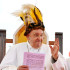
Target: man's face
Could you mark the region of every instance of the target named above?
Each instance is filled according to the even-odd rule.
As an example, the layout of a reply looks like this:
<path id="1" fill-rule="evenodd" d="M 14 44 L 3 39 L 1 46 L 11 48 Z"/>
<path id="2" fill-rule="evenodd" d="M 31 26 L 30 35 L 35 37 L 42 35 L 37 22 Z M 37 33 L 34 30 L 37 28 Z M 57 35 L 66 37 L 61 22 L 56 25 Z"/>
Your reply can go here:
<path id="1" fill-rule="evenodd" d="M 37 48 L 41 47 L 43 38 L 43 30 L 39 29 L 34 29 L 36 30 L 32 30 L 28 35 L 27 38 L 29 42 L 32 47 L 37 49 Z"/>

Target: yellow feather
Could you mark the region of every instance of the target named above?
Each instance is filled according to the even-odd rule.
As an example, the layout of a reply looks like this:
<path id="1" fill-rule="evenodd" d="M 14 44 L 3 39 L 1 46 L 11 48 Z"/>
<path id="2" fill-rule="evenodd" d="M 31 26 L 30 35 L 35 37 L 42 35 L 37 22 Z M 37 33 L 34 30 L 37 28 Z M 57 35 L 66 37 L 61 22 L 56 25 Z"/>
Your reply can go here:
<path id="1" fill-rule="evenodd" d="M 21 17 L 23 20 L 25 25 L 29 24 L 28 25 L 31 23 L 35 23 L 38 24 L 38 19 L 42 22 L 43 22 L 42 15 L 38 8 L 37 9 L 34 5 L 28 4 L 27 5 L 23 5 L 21 11 L 20 11 L 13 13 L 17 16 Z M 35 12 L 34 14 L 34 10 L 35 8 Z M 35 16 L 35 14 L 36 14 L 36 15 Z M 26 16 L 27 16 L 27 17 L 26 18 Z M 38 17 L 38 18 L 37 19 L 37 17 Z"/>
<path id="2" fill-rule="evenodd" d="M 35 10 L 36 14 L 40 20 L 42 22 L 43 22 L 42 15 L 40 11 L 35 7 Z"/>
<path id="3" fill-rule="evenodd" d="M 33 19 L 35 23 L 39 23 L 38 22 L 35 15 L 34 16 L 34 12 L 35 11 L 31 10 L 30 14 Z"/>

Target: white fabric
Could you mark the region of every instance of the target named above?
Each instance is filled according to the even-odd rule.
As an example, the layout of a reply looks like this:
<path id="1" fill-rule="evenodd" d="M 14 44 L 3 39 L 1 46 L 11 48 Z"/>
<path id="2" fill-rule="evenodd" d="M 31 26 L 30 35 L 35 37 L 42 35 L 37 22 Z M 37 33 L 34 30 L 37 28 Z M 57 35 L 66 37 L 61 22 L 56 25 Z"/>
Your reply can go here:
<path id="1" fill-rule="evenodd" d="M 17 70 L 17 67 L 21 65 L 25 65 L 23 64 L 24 62 L 23 62 L 23 58 L 24 58 L 24 52 L 28 52 L 28 48 L 27 48 L 27 45 L 29 47 L 29 45 L 27 44 L 27 42 L 24 43 L 17 44 L 13 46 L 7 53 L 2 62 L 1 61 L 0 70 L 3 69 L 4 67 L 7 67 L 7 69 L 6 70 L 14 70 L 14 67 L 11 66 L 16 66 L 15 70 Z M 38 51 L 37 53 L 43 53 L 43 54 L 46 54 L 46 57 L 45 57 L 45 63 L 44 66 L 46 68 L 46 70 L 52 70 L 53 67 L 53 70 L 61 70 L 61 68 L 64 68 L 64 70 L 68 70 L 65 67 L 64 59 L 63 58 L 62 55 L 59 54 L 59 57 L 58 60 L 54 64 L 51 63 L 51 51 L 50 51 L 50 48 L 47 45 L 44 44 L 43 43 L 39 51 L 38 50 L 35 50 L 35 52 Z M 31 48 L 32 50 L 29 50 L 29 52 L 34 52 L 34 49 L 33 48 Z M 9 68 L 12 67 L 13 69 Z M 33 51 L 32 51 L 33 50 Z"/>
<path id="2" fill-rule="evenodd" d="M 70 58 L 67 58 L 66 61 L 67 62 L 67 66 L 68 70 L 70 70 Z"/>

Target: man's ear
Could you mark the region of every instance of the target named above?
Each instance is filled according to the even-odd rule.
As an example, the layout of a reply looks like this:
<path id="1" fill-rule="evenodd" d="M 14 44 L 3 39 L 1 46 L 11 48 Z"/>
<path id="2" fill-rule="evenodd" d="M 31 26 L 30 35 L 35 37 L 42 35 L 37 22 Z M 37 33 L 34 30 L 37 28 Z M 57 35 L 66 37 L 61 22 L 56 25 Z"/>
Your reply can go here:
<path id="1" fill-rule="evenodd" d="M 30 36 L 29 38 L 29 34 L 26 36 L 29 41 Z"/>

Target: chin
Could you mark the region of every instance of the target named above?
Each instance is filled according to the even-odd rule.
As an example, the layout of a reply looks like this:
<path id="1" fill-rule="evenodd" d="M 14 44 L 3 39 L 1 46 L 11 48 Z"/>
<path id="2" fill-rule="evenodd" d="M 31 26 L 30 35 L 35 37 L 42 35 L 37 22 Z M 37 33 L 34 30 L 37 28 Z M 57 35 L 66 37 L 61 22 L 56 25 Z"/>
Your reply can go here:
<path id="1" fill-rule="evenodd" d="M 41 47 L 42 43 L 40 42 L 36 42 L 35 41 L 34 46 L 37 48 Z"/>
<path id="2" fill-rule="evenodd" d="M 39 44 L 38 42 L 37 46 L 38 48 L 41 47 L 42 44 Z"/>

